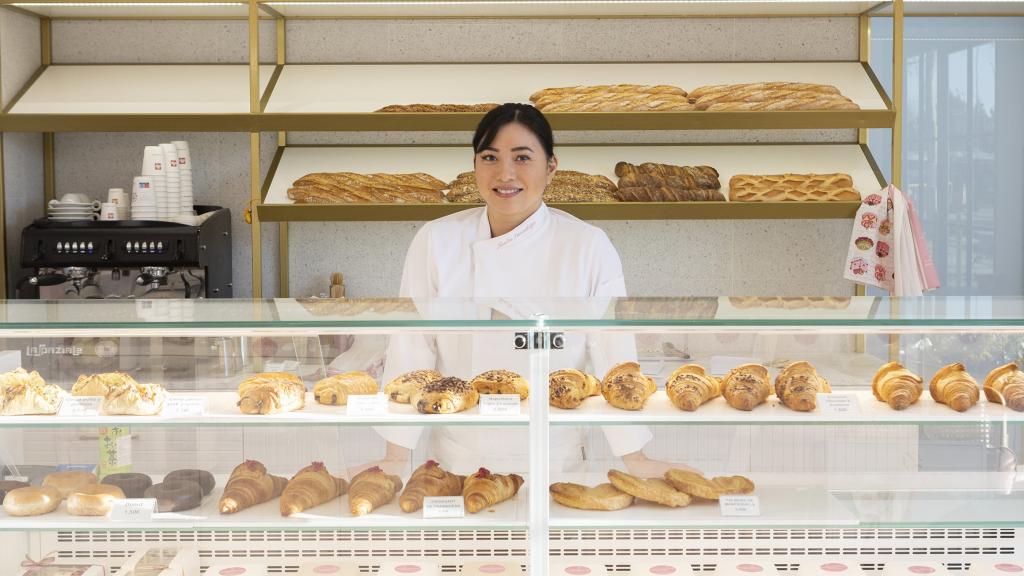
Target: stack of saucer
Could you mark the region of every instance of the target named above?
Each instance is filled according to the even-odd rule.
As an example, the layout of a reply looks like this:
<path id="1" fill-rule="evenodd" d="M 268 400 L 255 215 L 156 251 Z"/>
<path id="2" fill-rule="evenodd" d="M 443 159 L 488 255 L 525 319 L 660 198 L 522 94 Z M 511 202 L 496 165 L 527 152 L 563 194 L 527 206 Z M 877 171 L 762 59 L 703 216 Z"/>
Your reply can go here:
<path id="1" fill-rule="evenodd" d="M 90 220 L 96 220 L 98 216 L 97 212 L 100 206 L 99 201 L 93 201 L 87 196 L 83 194 L 73 193 L 69 193 L 63 195 L 59 200 L 55 199 L 50 201 L 47 206 L 47 215 L 50 220 L 63 221 Z"/>
<path id="2" fill-rule="evenodd" d="M 156 220 L 158 216 L 156 193 L 153 176 L 137 176 L 133 180 L 131 199 L 131 220 Z"/>
<path id="3" fill-rule="evenodd" d="M 180 214 L 185 215 L 192 215 L 193 211 L 194 195 L 193 197 L 191 158 L 188 141 L 173 141 L 172 144 L 176 147 L 178 158 L 177 166 L 180 177 Z"/>
<path id="4" fill-rule="evenodd" d="M 168 205 L 166 171 L 164 152 L 161 146 L 146 146 L 144 150 L 144 157 L 142 171 L 142 177 L 150 177 L 150 184 L 153 190 L 154 204 L 157 213 L 150 219 L 166 217 L 166 210 Z M 135 202 L 134 194 L 137 188 L 133 185 L 133 209 Z"/>

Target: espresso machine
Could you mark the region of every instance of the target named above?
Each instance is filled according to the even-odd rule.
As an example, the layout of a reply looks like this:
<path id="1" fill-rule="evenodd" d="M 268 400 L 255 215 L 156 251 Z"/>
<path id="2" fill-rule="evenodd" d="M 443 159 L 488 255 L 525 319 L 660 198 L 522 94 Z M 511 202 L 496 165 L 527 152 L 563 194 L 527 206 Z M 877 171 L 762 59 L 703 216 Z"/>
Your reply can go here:
<path id="1" fill-rule="evenodd" d="M 230 210 L 215 206 L 195 206 L 198 217 L 196 226 L 161 221 L 56 221 L 44 218 L 35 221 L 22 231 L 20 266 L 34 272 L 19 279 L 15 292 L 17 298 L 61 299 L 98 298 L 231 298 L 232 288 Z"/>

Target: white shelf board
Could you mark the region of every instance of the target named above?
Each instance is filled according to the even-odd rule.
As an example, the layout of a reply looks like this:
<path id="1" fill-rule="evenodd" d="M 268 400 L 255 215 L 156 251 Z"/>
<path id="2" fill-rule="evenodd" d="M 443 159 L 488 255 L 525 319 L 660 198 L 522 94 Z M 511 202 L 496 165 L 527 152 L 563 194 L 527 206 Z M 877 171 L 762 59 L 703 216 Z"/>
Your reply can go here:
<path id="1" fill-rule="evenodd" d="M 250 112 L 249 65 L 206 65 L 54 65 L 47 68 L 10 110 L 10 114 L 244 114 Z M 275 66 L 264 64 L 261 68 L 260 91 L 262 95 Z"/>
<path id="2" fill-rule="evenodd" d="M 651 162 L 692 165 L 709 165 L 718 170 L 723 193 L 727 195 L 729 179 L 736 173 L 769 174 L 792 172 L 846 172 L 852 176 L 856 188 L 862 192 L 877 190 L 881 185 L 859 145 L 806 145 L 580 146 L 557 146 L 556 151 L 560 168 L 607 176 L 615 183 L 614 165 L 620 160 L 634 163 Z M 293 204 L 286 194 L 293 182 L 311 172 L 426 172 L 446 182 L 453 180 L 459 173 L 472 170 L 472 153 L 469 145 L 457 147 L 286 147 L 268 190 L 264 204 Z"/>
<path id="3" fill-rule="evenodd" d="M 371 417 L 347 417 L 345 406 L 331 406 L 319 404 L 314 400 L 312 392 L 307 392 L 304 410 L 274 414 L 254 415 L 241 413 L 237 406 L 238 395 L 234 391 L 219 392 L 183 392 L 171 393 L 186 396 L 205 396 L 208 400 L 208 413 L 201 416 L 179 417 L 153 416 L 82 416 L 78 417 L 46 415 L 0 416 L 0 428 L 38 426 L 46 427 L 63 426 L 107 426 L 115 422 L 133 425 L 244 426 L 277 425 L 485 425 L 499 426 L 528 424 L 529 400 L 522 402 L 519 416 L 485 416 L 480 414 L 479 406 L 457 414 L 421 414 L 412 405 L 389 402 L 387 415 Z"/>
<path id="4" fill-rule="evenodd" d="M 630 83 L 643 84 L 672 84 L 689 91 L 701 85 L 769 81 L 811 82 L 833 84 L 864 110 L 886 110 L 886 105 L 860 62 L 817 62 L 783 63 L 764 62 L 760 63 L 618 63 L 584 64 L 541 63 L 521 64 L 286 64 L 264 111 L 268 113 L 368 113 L 390 104 L 429 103 L 446 103 L 527 102 L 530 94 L 545 88 L 578 85 Z"/>
<path id="5" fill-rule="evenodd" d="M 198 2 L 194 0 L 183 2 L 164 2 L 120 0 L 113 2 L 65 2 L 61 1 L 43 2 L 12 2 L 13 6 L 45 17 L 67 19 L 87 18 L 92 19 L 123 18 L 228 19 L 246 19 L 248 15 L 248 4 L 239 2 Z"/>

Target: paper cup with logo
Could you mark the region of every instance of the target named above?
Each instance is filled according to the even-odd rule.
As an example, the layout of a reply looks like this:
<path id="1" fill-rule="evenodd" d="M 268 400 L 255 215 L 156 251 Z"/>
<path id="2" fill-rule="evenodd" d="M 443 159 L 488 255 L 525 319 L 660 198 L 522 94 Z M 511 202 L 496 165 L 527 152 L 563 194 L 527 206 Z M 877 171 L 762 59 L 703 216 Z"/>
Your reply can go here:
<path id="1" fill-rule="evenodd" d="M 100 214 L 100 219 L 105 221 L 109 221 L 118 220 L 119 218 L 117 206 L 116 204 L 107 202 L 102 204 Z"/>
<path id="2" fill-rule="evenodd" d="M 156 193 L 152 177 L 144 176 L 136 176 L 133 180 L 131 203 L 132 207 L 147 207 L 156 205 Z"/>
<path id="3" fill-rule="evenodd" d="M 189 145 L 187 141 L 172 141 L 171 144 L 175 146 L 178 157 L 178 168 L 181 170 L 191 170 L 191 158 Z"/>
<path id="4" fill-rule="evenodd" d="M 165 174 L 165 162 L 163 149 L 159 146 L 146 146 L 144 150 L 144 154 L 142 170 L 142 175 L 149 176 L 161 175 Z"/>
<path id="5" fill-rule="evenodd" d="M 168 174 L 178 175 L 178 153 L 176 148 L 173 144 L 167 143 L 162 143 L 160 146 L 163 152 L 166 164 Z"/>

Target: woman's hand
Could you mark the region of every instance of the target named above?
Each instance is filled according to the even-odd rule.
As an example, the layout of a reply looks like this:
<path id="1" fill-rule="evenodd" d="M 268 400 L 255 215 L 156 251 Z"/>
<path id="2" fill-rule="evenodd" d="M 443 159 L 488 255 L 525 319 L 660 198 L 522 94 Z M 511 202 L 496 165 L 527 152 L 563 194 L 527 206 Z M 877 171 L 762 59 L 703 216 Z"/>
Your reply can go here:
<path id="1" fill-rule="evenodd" d="M 657 478 L 661 478 L 670 469 L 678 469 L 701 473 L 696 469 L 682 464 L 666 462 L 648 458 L 642 450 L 623 455 L 622 459 L 629 473 L 642 479 Z"/>
<path id="2" fill-rule="evenodd" d="M 387 474 L 405 477 L 408 470 L 408 466 L 411 458 L 411 450 L 396 444 L 387 441 L 387 447 L 385 455 L 382 459 L 365 463 L 348 468 L 349 480 L 361 471 L 375 466 L 379 467 Z"/>

